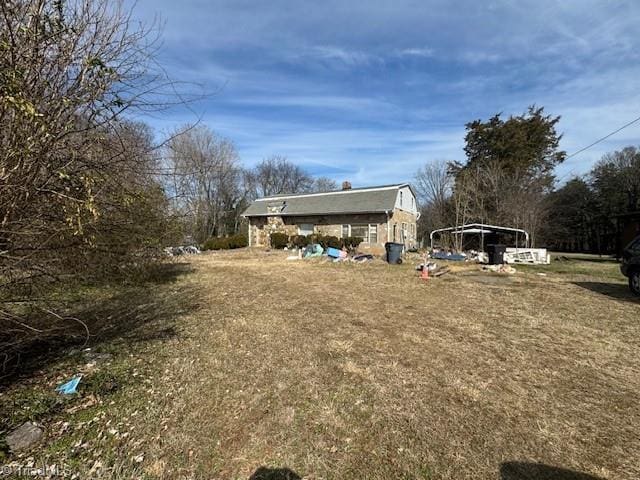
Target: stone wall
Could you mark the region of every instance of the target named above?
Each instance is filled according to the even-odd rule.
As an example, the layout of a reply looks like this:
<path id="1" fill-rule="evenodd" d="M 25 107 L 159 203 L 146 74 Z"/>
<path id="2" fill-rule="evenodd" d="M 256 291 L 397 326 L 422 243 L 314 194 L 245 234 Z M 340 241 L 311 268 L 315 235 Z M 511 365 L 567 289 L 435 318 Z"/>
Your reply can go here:
<path id="1" fill-rule="evenodd" d="M 270 233 L 279 232 L 285 233 L 290 236 L 297 234 L 297 226 L 285 224 L 282 217 L 278 216 L 270 216 L 266 217 L 251 217 L 249 220 L 249 226 L 250 246 L 261 246 L 266 247 L 270 246 Z"/>
<path id="2" fill-rule="evenodd" d="M 278 216 L 260 217 L 250 217 L 250 234 L 252 246 L 269 246 L 269 235 L 274 232 L 283 232 L 290 236 L 298 234 L 298 224 L 314 224 L 314 233 L 342 237 L 342 224 L 377 224 L 378 242 L 372 245 L 363 242 L 357 250 L 379 254 L 384 253 L 384 243 L 388 242 L 387 231 L 388 226 L 386 214 L 347 214 L 343 215 L 324 215 L 285 217 Z M 405 245 L 409 248 L 416 246 L 416 215 L 400 209 L 395 209 L 389 219 L 389 241 L 400 242 L 400 233 L 403 222 L 407 224 L 407 235 L 405 239 Z M 396 239 L 392 239 L 394 223 L 396 226 Z"/>
<path id="3" fill-rule="evenodd" d="M 401 238 L 402 223 L 406 223 L 406 236 L 404 240 L 404 243 L 407 248 L 413 248 L 417 246 L 417 216 L 414 214 L 407 211 L 395 208 L 391 216 L 389 222 L 390 235 L 389 240 L 395 242 L 402 243 Z M 395 239 L 394 236 L 394 225 L 396 226 L 395 231 Z"/>
<path id="4" fill-rule="evenodd" d="M 380 247 L 384 251 L 383 245 L 387 240 L 387 218 L 385 214 L 354 214 L 350 215 L 324 215 L 285 217 L 275 216 L 250 218 L 250 230 L 251 246 L 269 246 L 269 234 L 277 231 L 285 233 L 290 236 L 298 234 L 298 224 L 314 224 L 314 233 L 324 235 L 331 235 L 340 238 L 342 234 L 342 224 L 377 224 L 378 241 L 376 245 L 361 244 L 360 250 L 375 253 L 380 251 Z"/>

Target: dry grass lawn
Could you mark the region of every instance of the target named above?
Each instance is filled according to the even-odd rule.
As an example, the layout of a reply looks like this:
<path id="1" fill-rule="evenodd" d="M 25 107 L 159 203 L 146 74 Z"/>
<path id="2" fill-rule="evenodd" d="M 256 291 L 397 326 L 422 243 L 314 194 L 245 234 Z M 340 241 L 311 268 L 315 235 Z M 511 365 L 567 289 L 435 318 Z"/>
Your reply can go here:
<path id="1" fill-rule="evenodd" d="M 133 423 L 132 434 L 117 444 L 121 455 L 145 454 L 129 465 L 114 458 L 122 471 L 154 478 L 248 479 L 260 466 L 291 469 L 274 478 L 343 479 L 595 479 L 640 479 L 640 302 L 630 297 L 614 263 L 580 261 L 576 270 L 549 268 L 546 277 L 536 274 L 545 267 L 521 268 L 515 276 L 489 274 L 457 266 L 454 272 L 424 284 L 410 262 L 394 267 L 379 262 L 363 265 L 285 260 L 285 253 L 248 251 L 212 253 L 190 258 L 194 271 L 178 280 L 179 287 L 198 292 L 198 308 L 177 318 L 177 336 L 145 346 L 143 360 L 148 365 L 145 382 L 130 387 L 117 416 L 106 407 L 105 422 L 116 425 Z"/>

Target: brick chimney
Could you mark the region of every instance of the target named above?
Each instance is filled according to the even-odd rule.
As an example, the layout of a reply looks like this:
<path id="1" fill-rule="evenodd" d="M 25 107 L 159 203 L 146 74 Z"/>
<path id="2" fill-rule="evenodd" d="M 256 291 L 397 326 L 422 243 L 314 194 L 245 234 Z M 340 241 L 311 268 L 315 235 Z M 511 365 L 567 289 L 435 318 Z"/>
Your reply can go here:
<path id="1" fill-rule="evenodd" d="M 351 183 L 348 181 L 344 181 L 342 184 L 342 190 L 350 190 L 352 187 Z"/>

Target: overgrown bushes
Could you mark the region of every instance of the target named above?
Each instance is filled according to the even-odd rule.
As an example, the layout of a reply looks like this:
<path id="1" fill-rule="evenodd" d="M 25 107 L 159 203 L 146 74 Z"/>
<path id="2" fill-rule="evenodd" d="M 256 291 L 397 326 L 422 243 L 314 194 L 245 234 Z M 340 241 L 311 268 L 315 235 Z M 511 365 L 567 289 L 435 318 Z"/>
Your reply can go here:
<path id="1" fill-rule="evenodd" d="M 338 249 L 342 249 L 342 243 L 341 239 L 335 236 L 314 234 L 310 236 L 312 243 L 320 244 L 324 250 L 330 247 Z"/>
<path id="2" fill-rule="evenodd" d="M 248 236 L 241 234 L 231 236 L 227 237 L 213 237 L 206 241 L 203 245 L 203 250 L 214 250 L 231 249 L 242 248 L 248 246 Z"/>
<path id="3" fill-rule="evenodd" d="M 342 242 L 343 246 L 350 250 L 354 250 L 355 249 L 362 243 L 364 239 L 361 237 L 354 236 L 352 237 L 347 237 L 342 239 Z"/>
<path id="4" fill-rule="evenodd" d="M 310 236 L 300 235 L 295 235 L 291 237 L 290 238 L 290 242 L 293 247 L 302 248 L 303 248 L 307 246 L 311 243 L 311 240 Z"/>
<path id="5" fill-rule="evenodd" d="M 270 243 L 272 248 L 277 249 L 283 249 L 289 245 L 289 237 L 287 234 L 279 232 L 275 232 L 270 235 Z"/>

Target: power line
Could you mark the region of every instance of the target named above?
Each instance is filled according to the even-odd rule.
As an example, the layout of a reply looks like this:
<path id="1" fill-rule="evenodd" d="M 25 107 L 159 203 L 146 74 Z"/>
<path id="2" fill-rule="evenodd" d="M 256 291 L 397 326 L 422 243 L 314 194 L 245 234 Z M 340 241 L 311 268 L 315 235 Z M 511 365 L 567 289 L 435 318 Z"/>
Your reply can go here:
<path id="1" fill-rule="evenodd" d="M 595 141 L 589 145 L 566 157 L 565 156 L 565 160 L 566 160 L 575 156 L 603 141 L 614 135 L 624 129 L 639 121 L 640 121 L 640 117 L 638 117 L 612 132 L 601 138 Z"/>
<path id="2" fill-rule="evenodd" d="M 624 129 L 640 121 L 640 117 L 637 117 L 614 131 L 599 139 L 577 151 L 567 156 L 564 160 L 571 158 L 583 152 L 614 135 Z M 566 178 L 570 176 L 575 175 L 575 167 L 561 177 L 556 180 L 559 182 L 561 182 Z"/>

